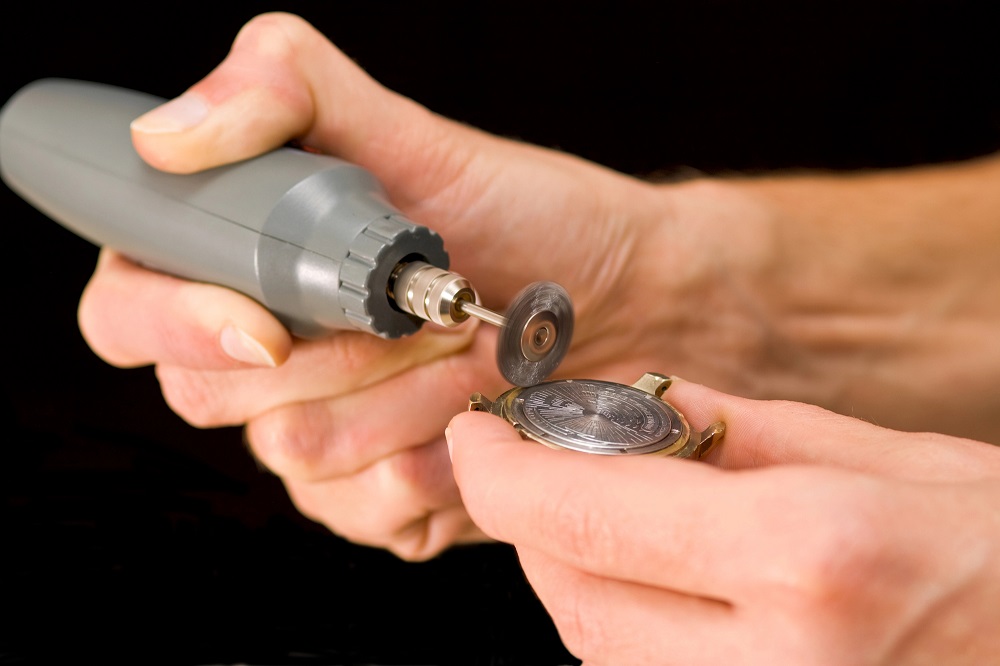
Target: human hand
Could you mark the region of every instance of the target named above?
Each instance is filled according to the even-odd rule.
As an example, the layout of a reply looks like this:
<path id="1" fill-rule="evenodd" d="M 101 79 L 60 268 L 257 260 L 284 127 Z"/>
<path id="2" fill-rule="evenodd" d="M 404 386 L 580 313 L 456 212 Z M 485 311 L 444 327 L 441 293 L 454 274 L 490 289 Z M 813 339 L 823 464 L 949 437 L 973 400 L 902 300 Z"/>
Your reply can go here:
<path id="1" fill-rule="evenodd" d="M 558 375 L 625 381 L 662 365 L 728 392 L 753 396 L 783 396 L 863 412 L 874 403 L 885 421 L 902 405 L 916 424 L 929 413 L 926 382 L 905 381 L 914 376 L 959 378 L 953 398 L 935 403 L 949 425 L 968 425 L 969 396 L 992 399 L 968 364 L 975 363 L 988 384 L 998 367 L 989 313 L 961 309 L 972 303 L 985 312 L 994 300 L 955 296 L 971 284 L 983 293 L 1000 283 L 992 274 L 947 276 L 903 272 L 898 230 L 881 251 L 850 255 L 838 238 L 788 236 L 841 228 L 841 223 L 813 225 L 808 208 L 792 214 L 776 203 L 826 201 L 830 183 L 781 184 L 762 194 L 756 183 L 731 183 L 706 179 L 674 185 L 653 185 L 557 152 L 501 139 L 447 120 L 380 86 L 303 20 L 285 14 L 259 16 L 242 30 L 226 60 L 188 93 L 134 123 L 133 144 L 150 165 L 182 174 L 249 157 L 292 140 L 366 167 L 383 183 L 391 200 L 407 217 L 440 232 L 453 259 L 452 269 L 472 280 L 487 306 L 501 310 L 524 284 L 553 279 L 568 289 L 576 311 L 574 343 Z M 322 341 L 295 341 L 263 307 L 233 292 L 143 271 L 107 250 L 80 304 L 80 327 L 94 351 L 121 367 L 155 363 L 165 397 L 175 412 L 199 427 L 244 424 L 254 454 L 283 480 L 299 509 L 343 536 L 415 559 L 429 557 L 455 541 L 483 538 L 464 510 L 450 473 L 441 432 L 474 391 L 495 394 L 506 388 L 494 365 L 495 329 L 469 323 L 449 333 L 431 326 L 407 340 L 387 341 L 344 332 Z M 853 215 L 858 206 L 820 206 L 870 226 L 849 239 L 870 239 L 873 216 Z M 970 260 L 968 249 L 956 248 L 953 261 L 919 262 L 922 267 L 995 265 Z M 982 249 L 996 246 L 971 233 L 951 235 Z M 962 191 L 933 199 L 950 212 Z M 903 201 L 900 191 L 890 195 L 875 187 L 876 201 Z M 910 289 L 899 299 L 885 283 Z M 837 182 L 837 202 L 850 199 Z M 931 299 L 919 290 L 932 284 Z"/>
<path id="2" fill-rule="evenodd" d="M 455 474 L 468 512 L 487 534 L 516 546 L 527 577 L 547 607 L 569 650 L 590 666 L 605 664 L 893 664 L 992 664 L 1000 654 L 1000 511 L 1000 450 L 987 444 L 939 435 L 899 433 L 798 403 L 754 401 L 732 397 L 689 382 L 675 381 L 665 396 L 699 430 L 720 419 L 727 424 L 726 439 L 707 456 L 711 464 L 665 458 L 614 459 L 549 449 L 521 439 L 508 424 L 486 413 L 459 414 L 448 428 Z"/>
<path id="3" fill-rule="evenodd" d="M 562 154 L 502 140 L 446 120 L 378 85 L 310 26 L 294 16 L 275 14 L 256 18 L 241 31 L 227 60 L 185 95 L 138 120 L 132 128 L 135 148 L 151 165 L 182 174 L 249 157 L 292 140 L 367 167 L 384 184 L 392 201 L 411 219 L 440 231 L 454 260 L 453 269 L 471 279 L 488 305 L 499 310 L 524 284 L 541 279 L 558 279 L 573 296 L 577 317 L 574 351 L 563 372 L 615 376 L 618 365 L 643 363 L 641 346 L 653 347 L 632 328 L 609 340 L 605 330 L 622 316 L 642 321 L 645 303 L 621 297 L 641 293 L 642 276 L 631 269 L 654 253 L 645 243 L 663 208 L 659 189 Z M 443 441 L 443 429 L 452 415 L 463 410 L 472 391 L 504 388 L 494 361 L 495 329 L 469 324 L 448 332 L 429 325 L 412 338 L 390 342 L 348 331 L 320 341 L 293 340 L 272 316 L 252 300 L 220 287 L 191 283 L 141 269 L 106 249 L 80 304 L 80 328 L 96 353 L 119 366 L 154 364 L 169 406 L 192 424 L 204 427 L 243 424 L 253 453 L 283 480 L 298 508 L 336 532 L 358 542 L 385 547 L 408 559 L 427 558 L 455 541 L 482 538 L 460 504 Z M 621 347 L 634 349 L 627 362 L 621 358 Z"/>

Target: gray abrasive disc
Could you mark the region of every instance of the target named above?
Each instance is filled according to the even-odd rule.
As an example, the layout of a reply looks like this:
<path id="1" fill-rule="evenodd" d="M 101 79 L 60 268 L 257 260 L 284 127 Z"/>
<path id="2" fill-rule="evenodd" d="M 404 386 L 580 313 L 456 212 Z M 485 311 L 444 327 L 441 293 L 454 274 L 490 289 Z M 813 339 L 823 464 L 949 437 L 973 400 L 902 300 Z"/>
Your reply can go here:
<path id="1" fill-rule="evenodd" d="M 566 290 L 558 284 L 551 282 L 537 282 L 529 285 L 516 296 L 505 314 L 506 324 L 501 328 L 497 348 L 497 365 L 504 377 L 515 386 L 532 386 L 548 378 L 560 364 L 569 348 L 572 339 L 574 320 L 572 303 Z"/>

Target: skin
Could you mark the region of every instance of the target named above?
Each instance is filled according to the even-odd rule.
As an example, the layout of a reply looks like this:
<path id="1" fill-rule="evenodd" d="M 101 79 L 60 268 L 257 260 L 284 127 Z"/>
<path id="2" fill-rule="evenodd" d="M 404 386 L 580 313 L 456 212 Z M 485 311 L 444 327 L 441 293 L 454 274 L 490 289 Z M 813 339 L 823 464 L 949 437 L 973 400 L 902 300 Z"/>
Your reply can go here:
<path id="1" fill-rule="evenodd" d="M 235 292 L 148 272 L 106 249 L 79 305 L 80 328 L 96 354 L 121 367 L 155 364 L 165 398 L 177 413 L 197 427 L 244 424 L 252 453 L 280 477 L 300 510 L 344 537 L 419 561 L 456 543 L 493 537 L 516 544 L 528 574 L 571 648 L 590 663 L 643 663 L 676 653 L 679 664 L 727 656 L 739 663 L 918 663 L 927 654 L 974 660 L 998 648 L 981 629 L 998 618 L 985 601 L 997 591 L 996 448 L 941 435 L 904 434 L 795 403 L 755 402 L 746 398 L 790 398 L 904 430 L 929 430 L 999 442 L 1000 278 L 993 250 L 1000 241 L 999 159 L 851 176 L 811 174 L 659 184 L 637 180 L 565 154 L 498 138 L 448 120 L 380 86 L 302 19 L 269 13 L 245 25 L 224 62 L 183 96 L 133 123 L 133 144 L 146 161 L 163 170 L 185 174 L 255 155 L 291 140 L 369 168 L 407 217 L 442 233 L 457 271 L 475 284 L 487 306 L 500 310 L 526 283 L 555 278 L 571 293 L 577 319 L 573 346 L 558 374 L 632 383 L 642 372 L 672 370 L 725 393 L 681 382 L 668 395 L 701 428 L 718 416 L 730 426 L 727 440 L 707 465 L 657 459 L 620 461 L 583 458 L 519 443 L 505 424 L 484 414 L 461 414 L 452 424 L 454 474 L 443 431 L 476 390 L 493 397 L 506 388 L 494 365 L 495 328 L 471 323 L 449 331 L 429 325 L 409 339 L 389 341 L 346 331 L 320 341 L 294 340 L 264 308 Z"/>
<path id="2" fill-rule="evenodd" d="M 737 398 L 682 380 L 664 394 L 699 430 L 720 419 L 728 424 L 727 436 L 704 463 L 660 458 L 611 459 L 551 449 L 521 440 L 501 419 L 480 412 L 457 415 L 449 429 L 455 472 L 466 506 L 477 523 L 492 537 L 515 544 L 527 577 L 550 612 L 568 648 L 588 666 L 608 664 L 715 664 L 890 665 L 992 663 L 1000 652 L 1000 605 L 1000 450 L 989 444 L 934 434 L 904 434 L 803 404 Z"/>

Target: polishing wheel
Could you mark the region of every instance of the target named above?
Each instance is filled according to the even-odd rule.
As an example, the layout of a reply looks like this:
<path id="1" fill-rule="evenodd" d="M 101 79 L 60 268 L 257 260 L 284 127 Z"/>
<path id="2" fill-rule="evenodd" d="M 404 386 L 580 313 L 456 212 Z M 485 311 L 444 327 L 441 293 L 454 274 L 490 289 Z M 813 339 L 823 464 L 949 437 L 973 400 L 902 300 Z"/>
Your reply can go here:
<path id="1" fill-rule="evenodd" d="M 537 282 L 527 286 L 514 298 L 505 315 L 505 321 L 501 327 L 497 347 L 497 365 L 506 380 L 517 386 L 532 386 L 548 378 L 560 364 L 569 348 L 572 338 L 574 319 L 572 303 L 565 289 L 554 282 Z"/>
<path id="2" fill-rule="evenodd" d="M 496 357 L 501 374 L 512 384 L 523 387 L 534 385 L 546 379 L 559 365 L 569 348 L 572 338 L 574 319 L 572 303 L 566 290 L 556 283 L 545 281 L 532 283 L 519 292 L 503 315 L 481 305 L 471 283 L 462 276 L 420 261 L 402 263 L 393 271 L 390 289 L 394 303 L 403 311 L 444 326 L 456 326 L 471 316 L 500 328 Z"/>

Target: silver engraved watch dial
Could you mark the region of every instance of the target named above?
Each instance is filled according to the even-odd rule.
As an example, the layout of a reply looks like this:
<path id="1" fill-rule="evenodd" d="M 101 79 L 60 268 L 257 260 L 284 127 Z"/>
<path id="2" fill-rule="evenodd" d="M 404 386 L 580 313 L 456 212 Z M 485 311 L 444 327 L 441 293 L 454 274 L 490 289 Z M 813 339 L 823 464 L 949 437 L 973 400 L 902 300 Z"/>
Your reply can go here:
<path id="1" fill-rule="evenodd" d="M 630 386 L 595 380 L 562 380 L 543 383 L 521 389 L 508 407 L 515 421 L 531 436 L 544 442 L 579 451 L 607 455 L 629 455 L 655 453 L 674 446 L 682 438 L 686 441 L 689 429 L 680 413 L 655 396 Z"/>

